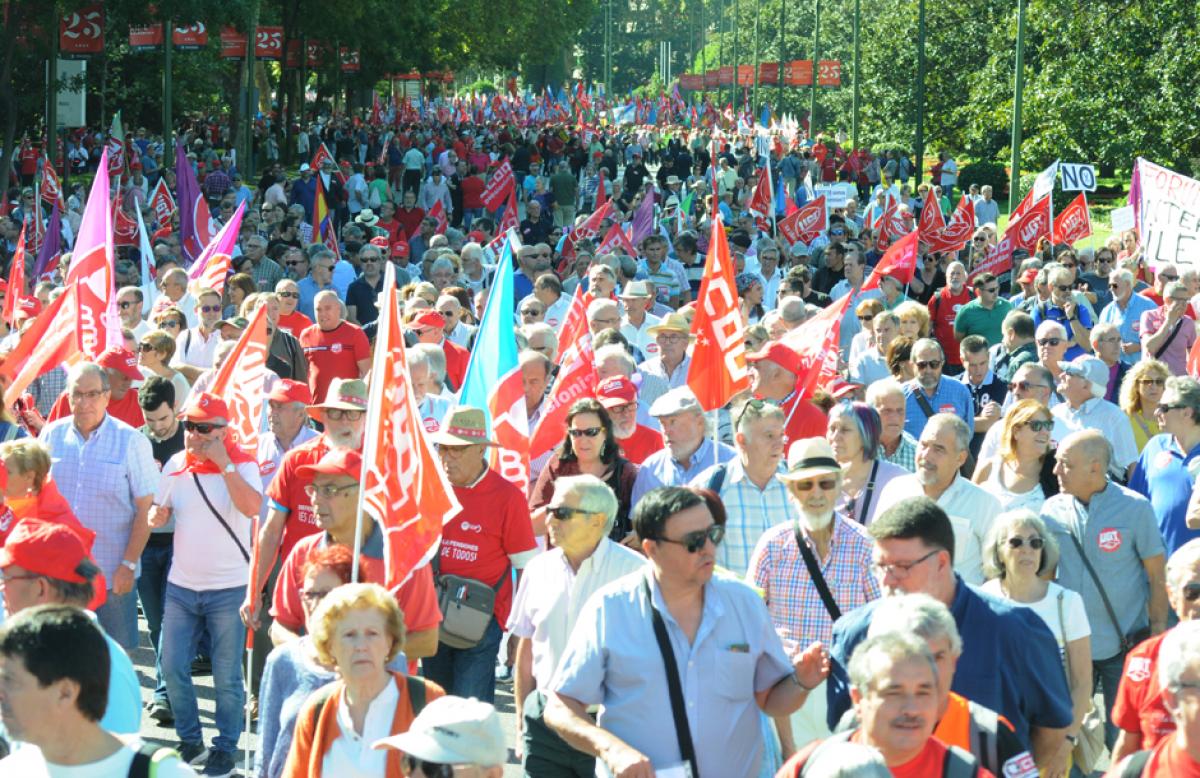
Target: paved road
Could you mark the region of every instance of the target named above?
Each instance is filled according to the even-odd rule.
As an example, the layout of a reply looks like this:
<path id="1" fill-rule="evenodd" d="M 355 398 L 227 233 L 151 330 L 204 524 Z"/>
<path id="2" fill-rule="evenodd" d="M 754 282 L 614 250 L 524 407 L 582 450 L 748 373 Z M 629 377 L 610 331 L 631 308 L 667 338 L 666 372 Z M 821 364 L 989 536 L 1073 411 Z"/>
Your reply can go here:
<path id="1" fill-rule="evenodd" d="M 154 687 L 154 656 L 151 648 L 144 618 L 140 621 L 141 637 L 141 647 L 133 653 L 132 659 L 141 683 L 143 702 L 149 703 Z M 210 745 L 216 734 L 214 719 L 215 700 L 211 674 L 194 677 L 206 745 Z M 497 684 L 496 702 L 508 742 L 515 743 L 515 717 L 513 709 L 511 684 Z M 177 744 L 178 738 L 173 728 L 163 728 L 143 715 L 141 735 L 150 741 L 173 747 Z M 257 746 L 257 733 L 243 734 L 239 742 L 238 765 L 244 764 L 246 748 L 252 745 Z M 509 764 L 505 769 L 505 778 L 515 778 L 523 774 L 509 747 Z M 240 770 L 234 775 L 242 775 L 244 771 Z"/>

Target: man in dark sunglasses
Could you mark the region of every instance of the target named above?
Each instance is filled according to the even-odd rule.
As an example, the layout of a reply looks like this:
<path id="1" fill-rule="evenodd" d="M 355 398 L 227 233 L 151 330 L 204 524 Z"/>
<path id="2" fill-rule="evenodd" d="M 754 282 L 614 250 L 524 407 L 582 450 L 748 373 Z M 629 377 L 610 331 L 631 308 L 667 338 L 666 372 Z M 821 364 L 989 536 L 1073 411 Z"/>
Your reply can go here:
<path id="1" fill-rule="evenodd" d="M 924 338 L 917 341 L 912 348 L 910 359 L 917 377 L 903 384 L 907 396 L 905 430 L 915 438 L 920 439 L 922 431 L 930 417 L 938 413 L 953 413 L 966 420 L 972 434 L 974 421 L 973 403 L 971 393 L 961 381 L 944 377 L 945 356 L 941 345 L 936 339 Z"/>
<path id="2" fill-rule="evenodd" d="M 218 325 L 223 313 L 221 295 L 211 289 L 204 289 L 197 294 L 194 308 L 197 320 L 196 326 L 190 327 L 177 338 L 178 348 L 169 365 L 182 373 L 193 385 L 203 372 L 213 367 L 215 361 L 216 347 L 222 341 Z"/>
<path id="3" fill-rule="evenodd" d="M 1187 514 L 1194 483 L 1194 469 L 1200 466 L 1200 383 L 1191 377 L 1173 376 L 1168 378 L 1154 415 L 1164 435 L 1153 436 L 1144 446 L 1129 483 L 1130 488 L 1146 497 L 1152 504 L 1169 555 L 1198 534 L 1188 525 Z"/>
<path id="4" fill-rule="evenodd" d="M 1036 325 L 1040 325 L 1046 321 L 1054 321 L 1059 323 L 1066 329 L 1069 342 L 1065 358 L 1072 359 L 1087 352 L 1090 347 L 1088 340 L 1090 330 L 1094 323 L 1093 313 L 1082 294 L 1075 291 L 1075 270 L 1060 266 L 1052 267 L 1048 274 L 1048 281 L 1050 294 L 1049 299 L 1034 306 L 1032 313 Z"/>
<path id="5" fill-rule="evenodd" d="M 448 695 L 432 701 L 419 713 L 404 733 L 390 736 L 375 743 L 375 747 L 388 747 L 404 752 L 399 766 L 405 778 L 502 778 L 507 760 L 507 743 L 499 716 L 492 705 L 477 700 Z"/>
<path id="6" fill-rule="evenodd" d="M 557 671 L 545 716 L 548 725 L 576 748 L 599 757 L 614 774 L 640 769 L 646 775 L 675 769 L 681 776 L 690 762 L 691 775 L 757 776 L 764 749 L 758 710 L 773 716 L 789 716 L 826 675 L 825 649 L 816 642 L 789 658 L 771 622 L 766 606 L 754 590 L 731 578 L 714 576 L 716 547 L 724 533 L 705 498 L 691 488 L 667 487 L 653 490 L 638 503 L 632 521 L 649 563 L 644 574 L 628 575 L 591 598 L 584 607 Z M 595 724 L 586 709 L 596 703 L 604 706 Z"/>

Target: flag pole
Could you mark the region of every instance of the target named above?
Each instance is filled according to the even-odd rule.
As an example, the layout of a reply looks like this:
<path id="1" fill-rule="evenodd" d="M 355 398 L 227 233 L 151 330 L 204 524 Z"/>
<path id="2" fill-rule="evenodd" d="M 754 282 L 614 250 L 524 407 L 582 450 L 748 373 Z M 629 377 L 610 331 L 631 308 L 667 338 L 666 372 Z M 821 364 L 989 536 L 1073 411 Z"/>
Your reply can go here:
<path id="1" fill-rule="evenodd" d="M 251 706 L 247 703 L 244 707 L 245 711 L 245 720 L 244 724 L 247 741 L 245 751 L 244 773 L 247 777 L 252 775 L 252 770 L 254 747 L 254 738 L 251 727 Z M 248 702 L 252 694 L 252 674 L 254 650 L 254 639 L 255 633 L 254 629 L 247 628 L 246 650 L 246 666 L 244 676 L 246 687 L 246 698 Z"/>

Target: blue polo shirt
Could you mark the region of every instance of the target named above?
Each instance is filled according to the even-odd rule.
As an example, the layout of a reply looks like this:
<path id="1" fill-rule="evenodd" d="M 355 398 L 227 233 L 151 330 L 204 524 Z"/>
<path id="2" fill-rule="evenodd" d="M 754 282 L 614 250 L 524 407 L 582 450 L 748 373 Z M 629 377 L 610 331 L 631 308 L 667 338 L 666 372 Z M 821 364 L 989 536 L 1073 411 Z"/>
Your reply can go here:
<path id="1" fill-rule="evenodd" d="M 951 413 L 965 420 L 973 435 L 974 429 L 974 404 L 971 392 L 961 381 L 942 376 L 932 397 L 925 395 L 934 413 Z M 916 392 L 924 392 L 916 378 L 903 384 L 906 404 L 905 430 L 918 440 L 929 418 L 925 413 L 917 399 Z"/>
<path id="2" fill-rule="evenodd" d="M 1185 456 L 1172 435 L 1163 432 L 1148 441 L 1137 462 L 1129 487 L 1147 498 L 1152 505 L 1168 556 L 1190 540 L 1200 537 L 1200 531 L 1187 529 L 1185 516 L 1194 481 L 1193 469 L 1200 469 L 1200 445 L 1195 446 Z"/>
<path id="3" fill-rule="evenodd" d="M 1123 343 L 1140 343 L 1140 317 L 1143 312 L 1154 310 L 1157 306 L 1154 302 L 1143 296 L 1135 293 L 1131 295 L 1124 310 L 1119 306 L 1116 299 L 1109 303 L 1100 311 L 1099 318 L 1100 323 L 1110 323 L 1117 326 Z M 1126 363 L 1132 365 L 1141 358 L 1141 351 L 1130 354 L 1122 352 L 1121 360 Z"/>
<path id="4" fill-rule="evenodd" d="M 1061 728 L 1069 726 L 1073 717 L 1070 693 L 1056 639 L 1039 615 L 1030 608 L 991 595 L 968 585 L 956 574 L 956 591 L 950 609 L 962 638 L 963 650 L 958 662 L 951 689 L 969 700 L 998 712 L 1009 720 L 1024 745 L 1030 747 L 1030 727 Z M 854 648 L 866 638 L 874 608 L 889 601 L 886 597 L 862 606 L 844 615 L 834 625 L 831 653 L 831 671 L 827 682 L 828 724 L 833 729 L 850 705 L 847 665 Z"/>
<path id="5" fill-rule="evenodd" d="M 1036 329 L 1044 321 L 1056 321 L 1064 327 L 1071 343 L 1064 355 L 1064 361 L 1069 361 L 1079 356 L 1088 354 L 1083 348 L 1073 341 L 1073 330 L 1064 309 L 1058 306 L 1045 302 L 1035 306 L 1032 315 Z M 1080 323 L 1086 328 L 1090 330 L 1093 326 L 1092 316 L 1084 305 L 1076 304 L 1076 310 Z"/>

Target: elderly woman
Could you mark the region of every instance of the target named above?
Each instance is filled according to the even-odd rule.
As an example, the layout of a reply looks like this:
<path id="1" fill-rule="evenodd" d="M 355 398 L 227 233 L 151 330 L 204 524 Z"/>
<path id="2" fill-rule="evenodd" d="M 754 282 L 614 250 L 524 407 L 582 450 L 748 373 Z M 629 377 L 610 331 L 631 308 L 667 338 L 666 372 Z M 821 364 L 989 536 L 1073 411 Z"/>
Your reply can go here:
<path id="1" fill-rule="evenodd" d="M 898 305 L 893 309 L 900 321 L 900 335 L 915 340 L 929 336 L 931 321 L 929 311 L 927 307 L 914 300 L 911 300 Z"/>
<path id="2" fill-rule="evenodd" d="M 1166 381 L 1170 374 L 1166 364 L 1157 360 L 1143 360 L 1134 364 L 1127 373 L 1121 386 L 1119 405 L 1122 411 L 1130 418 L 1136 445 L 1139 453 L 1150 439 L 1161 432 L 1155 414 L 1155 410 L 1163 395 Z"/>
<path id="3" fill-rule="evenodd" d="M 1000 452 L 995 458 L 979 463 L 972 480 L 997 498 L 1005 511 L 1023 508 L 1037 510 L 1045 500 L 1059 491 L 1058 480 L 1054 473 L 1056 459 L 1050 443 L 1055 420 L 1047 407 L 1035 399 L 1025 399 L 1014 404 L 1005 417 L 1001 433 Z"/>
<path id="4" fill-rule="evenodd" d="M 868 298 L 860 301 L 855 308 L 855 313 L 862 328 L 854 337 L 851 343 L 847 362 L 852 364 L 863 354 L 874 348 L 875 343 L 874 318 L 884 310 L 884 302 L 876 298 Z"/>
<path id="5" fill-rule="evenodd" d="M 1059 549 L 1055 538 L 1037 514 L 1028 509 L 1001 513 L 992 524 L 983 552 L 984 570 L 989 579 L 981 586 L 984 591 L 1032 609 L 1056 637 L 1063 660 L 1072 697 L 1074 720 L 1066 732 L 1073 737 L 1078 734 L 1084 717 L 1092 705 L 1093 676 L 1090 643 L 1091 630 L 1081 595 L 1051 581 L 1059 558 Z"/>
<path id="6" fill-rule="evenodd" d="M 13 513 L 13 520 L 4 527 L 0 527 L 0 544 L 17 522 L 26 518 L 34 518 L 66 525 L 77 531 L 94 538 L 94 533 L 81 525 L 64 497 L 60 493 L 50 475 L 51 457 L 46 445 L 34 439 L 25 438 L 0 444 L 0 457 L 7 472 L 7 481 L 4 486 L 5 502 Z"/>
<path id="7" fill-rule="evenodd" d="M 176 350 L 176 340 L 172 335 L 164 330 L 153 330 L 141 337 L 139 344 L 139 365 L 146 379 L 153 375 L 158 375 L 171 381 L 175 388 L 176 397 L 175 408 L 182 408 L 190 391 L 190 384 L 187 379 L 181 372 L 170 367 L 169 363 Z"/>
<path id="8" fill-rule="evenodd" d="M 296 720 L 293 740 L 282 775 L 291 778 L 401 778 L 401 753 L 377 750 L 371 746 L 381 738 L 405 732 L 426 701 L 445 695 L 441 688 L 428 680 L 388 670 L 387 666 L 403 649 L 406 635 L 403 614 L 390 592 L 376 584 L 346 584 L 328 593 L 309 619 L 312 630 L 312 644 L 318 664 L 337 669 L 338 681 L 320 688 L 306 700 Z"/>
<path id="9" fill-rule="evenodd" d="M 844 402 L 836 405 L 830 410 L 826 437 L 842 470 L 841 488 L 835 506 L 837 510 L 851 520 L 864 525 L 870 524 L 878 508 L 878 496 L 892 479 L 907 474 L 906 469 L 880 459 L 881 419 L 875 408 L 862 402 Z"/>
<path id="10" fill-rule="evenodd" d="M 608 411 L 595 399 L 585 398 L 572 405 L 566 417 L 567 434 L 562 443 L 540 474 L 529 499 L 535 534 L 542 535 L 546 533 L 546 506 L 553 496 L 555 480 L 561 476 L 588 474 L 598 477 L 610 487 L 618 497 L 618 513 L 609 536 L 620 543 L 632 534 L 632 525 L 630 519 L 632 491 L 639 467 L 621 455 Z"/>
<path id="11" fill-rule="evenodd" d="M 257 292 L 257 288 L 254 280 L 248 273 L 240 272 L 228 278 L 225 289 L 225 305 L 223 309 L 223 318 L 229 318 L 237 316 L 246 297 Z"/>

